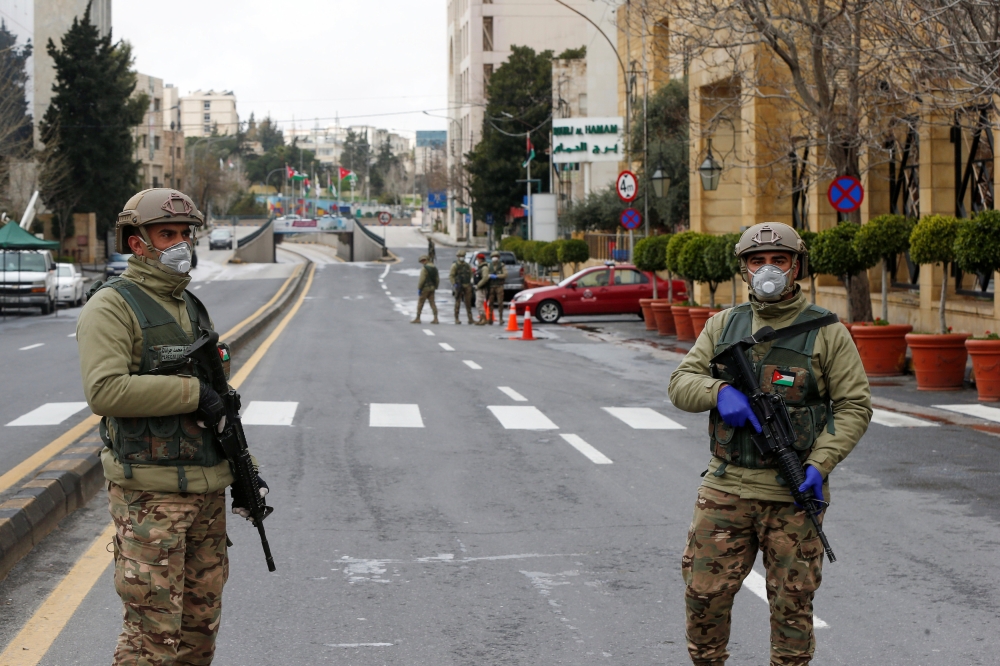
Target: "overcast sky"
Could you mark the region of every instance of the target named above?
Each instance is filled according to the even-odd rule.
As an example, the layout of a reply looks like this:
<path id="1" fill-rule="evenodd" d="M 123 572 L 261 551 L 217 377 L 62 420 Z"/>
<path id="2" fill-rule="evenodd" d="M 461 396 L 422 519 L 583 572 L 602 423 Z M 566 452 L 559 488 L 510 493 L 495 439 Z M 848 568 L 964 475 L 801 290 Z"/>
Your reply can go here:
<path id="1" fill-rule="evenodd" d="M 312 127 L 318 117 L 321 128 L 333 124 L 338 113 L 342 125 L 367 124 L 398 130 L 445 129 L 447 121 L 418 113 L 425 109 L 442 116 L 446 101 L 446 0 L 301 0 L 278 2 L 259 0 L 176 0 L 154 3 L 145 0 L 113 0 L 113 38 L 132 42 L 137 70 L 178 86 L 182 95 L 198 89 L 232 90 L 237 95 L 237 108 L 242 121 L 254 111 L 257 120 L 269 114 L 284 126 Z"/>

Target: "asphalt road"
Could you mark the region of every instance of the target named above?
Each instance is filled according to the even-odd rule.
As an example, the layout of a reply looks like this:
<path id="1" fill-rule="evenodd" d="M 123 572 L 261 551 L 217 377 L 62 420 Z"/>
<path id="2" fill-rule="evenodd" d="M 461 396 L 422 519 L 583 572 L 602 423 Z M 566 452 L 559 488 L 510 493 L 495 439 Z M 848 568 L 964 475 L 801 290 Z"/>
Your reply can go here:
<path id="1" fill-rule="evenodd" d="M 680 561 L 699 477 L 707 464 L 706 416 L 680 412 L 667 401 L 666 385 L 675 357 L 606 342 L 574 326 L 535 327 L 544 339 L 531 343 L 508 340 L 498 327 L 412 325 L 418 249 L 399 249 L 403 259 L 380 281 L 384 266 L 322 264 L 300 310 L 243 385 L 244 415 L 293 414 L 290 425 L 248 425 L 246 429 L 277 509 L 266 524 L 278 571 L 268 574 L 253 530 L 241 521 L 230 524 L 232 562 L 216 662 L 220 664 L 686 664 Z M 970 461 L 956 474 L 949 458 L 973 451 L 985 457 L 996 450 L 995 436 L 956 426 L 894 428 L 873 424 L 862 443 L 832 477 L 833 503 L 825 524 L 839 562 L 827 565 L 814 610 L 822 621 L 815 664 L 909 666 L 997 663 L 998 576 L 989 554 L 1000 538 L 995 496 L 975 494 L 983 478 L 997 475 L 996 455 L 975 475 Z M 0 586 L 0 645 L 7 644 L 109 520 L 101 495 L 45 541 Z M 108 663 L 121 620 L 109 566 L 40 662 L 49 666 Z M 753 593 L 752 579 L 736 598 L 730 665 L 765 664 L 768 638 L 767 603 Z M 683 429 L 635 430 L 602 408 L 651 408 Z M 524 424 L 540 415 L 554 427 L 540 430 L 506 428 Z M 535 407 L 539 414 L 512 413 L 511 407 Z"/>
<path id="2" fill-rule="evenodd" d="M 75 332 L 77 318 L 82 308 L 61 309 L 49 316 L 25 315 L 0 320 L 0 339 L 3 345 L 3 380 L 0 384 L 0 475 L 7 471 L 89 415 L 82 389 Z M 250 315 L 271 298 L 292 271 L 291 262 L 302 261 L 296 255 L 280 252 L 278 264 L 224 265 L 232 253 L 204 251 L 190 288 L 206 305 L 218 330 L 223 333 Z M 76 408 L 61 421 L 44 425 L 18 426 L 5 425 L 50 403 L 76 403 Z"/>

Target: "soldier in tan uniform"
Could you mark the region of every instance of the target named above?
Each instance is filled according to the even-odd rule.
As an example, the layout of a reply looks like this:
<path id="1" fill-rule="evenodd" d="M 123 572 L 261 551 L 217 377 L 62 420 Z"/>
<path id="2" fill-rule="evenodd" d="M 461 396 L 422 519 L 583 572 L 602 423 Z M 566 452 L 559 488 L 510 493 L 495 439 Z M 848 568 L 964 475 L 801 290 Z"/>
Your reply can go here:
<path id="1" fill-rule="evenodd" d="M 771 612 L 771 666 L 805 666 L 814 654 L 813 596 L 821 581 L 823 547 L 807 514 L 793 503 L 787 484 L 778 477 L 775 462 L 760 455 L 749 435 L 760 428 L 745 396 L 714 372 L 709 361 L 722 349 L 767 325 L 776 330 L 824 317 L 829 312 L 810 304 L 794 281 L 807 274 L 807 248 L 792 228 L 777 222 L 754 225 L 743 234 L 736 248 L 744 281 L 751 286 L 750 301 L 711 317 L 695 344 L 671 376 L 668 396 L 676 407 L 691 412 L 708 412 L 711 458 L 700 488 L 681 566 L 686 586 L 687 637 L 689 653 L 696 666 L 722 666 L 727 660 L 733 598 L 751 569 L 759 549 L 762 553 Z M 835 466 L 850 453 L 867 429 L 872 414 L 870 388 L 856 348 L 847 329 L 838 322 L 751 348 L 750 360 L 764 391 L 783 394 L 798 437 L 795 447 L 806 472 L 802 490 L 811 489 L 820 500 L 830 501 L 828 479 Z"/>
<path id="2" fill-rule="evenodd" d="M 492 325 L 495 317 L 499 323 L 503 323 L 502 316 L 504 297 L 504 286 L 507 275 L 506 268 L 501 259 L 499 252 L 495 251 L 491 253 L 491 260 L 485 269 L 480 270 L 477 288 L 486 290 L 487 307 L 490 309 L 486 324 Z"/>
<path id="3" fill-rule="evenodd" d="M 187 290 L 192 253 L 192 229 L 205 224 L 190 198 L 176 190 L 161 188 L 142 191 L 128 201 L 116 224 L 116 248 L 120 252 L 133 254 L 123 275 L 97 286 L 78 319 L 77 336 L 85 396 L 92 411 L 103 417 L 99 431 L 106 445 L 101 454 L 108 491 L 110 512 L 116 526 L 114 585 L 123 603 L 123 626 L 114 656 L 114 665 L 206 665 L 212 662 L 221 615 L 222 589 L 228 575 L 225 490 L 234 480 L 216 437 L 223 412 L 222 401 L 200 369 L 185 362 L 184 352 L 203 332 L 212 329 L 212 322 L 202 303 Z M 228 347 L 220 345 L 220 354 L 228 368 Z M 247 515 L 247 509 L 234 505 L 232 512 Z"/>

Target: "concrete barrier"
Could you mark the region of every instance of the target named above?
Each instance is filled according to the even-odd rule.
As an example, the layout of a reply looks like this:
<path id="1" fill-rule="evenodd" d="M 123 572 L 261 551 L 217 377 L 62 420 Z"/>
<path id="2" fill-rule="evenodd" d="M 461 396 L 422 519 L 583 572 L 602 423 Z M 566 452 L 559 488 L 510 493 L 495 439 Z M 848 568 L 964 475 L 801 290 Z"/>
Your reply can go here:
<path id="1" fill-rule="evenodd" d="M 356 221 L 353 242 L 353 257 L 352 261 L 361 262 L 372 262 L 379 261 L 388 256 L 387 250 L 383 239 L 365 226 L 361 221 Z"/>
<path id="2" fill-rule="evenodd" d="M 273 220 L 268 220 L 261 228 L 238 241 L 232 261 L 239 263 L 276 263 L 274 229 Z"/>

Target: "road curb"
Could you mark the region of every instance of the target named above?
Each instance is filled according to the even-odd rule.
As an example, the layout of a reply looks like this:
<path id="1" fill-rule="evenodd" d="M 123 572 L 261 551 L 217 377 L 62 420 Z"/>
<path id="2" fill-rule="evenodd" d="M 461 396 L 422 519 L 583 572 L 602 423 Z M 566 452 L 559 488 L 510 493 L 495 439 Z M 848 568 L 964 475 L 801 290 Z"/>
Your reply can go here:
<path id="1" fill-rule="evenodd" d="M 95 427 L 53 458 L 0 505 L 0 581 L 4 580 L 12 568 L 57 527 L 61 520 L 89 502 L 105 484 L 103 469 L 99 456 L 104 446 Z M 247 345 L 249 341 L 289 305 L 300 292 L 311 262 L 307 258 L 295 281 L 272 306 L 230 340 L 226 340 L 234 352 Z"/>

